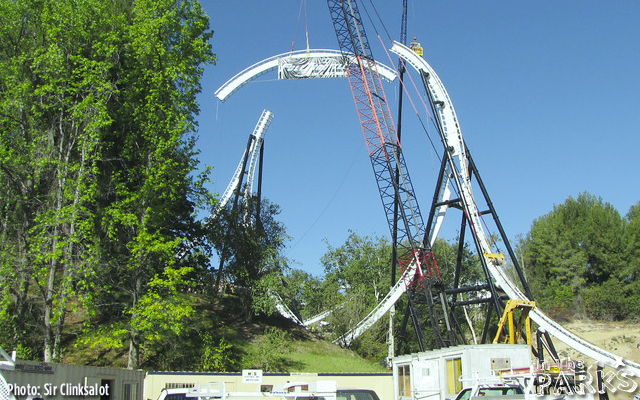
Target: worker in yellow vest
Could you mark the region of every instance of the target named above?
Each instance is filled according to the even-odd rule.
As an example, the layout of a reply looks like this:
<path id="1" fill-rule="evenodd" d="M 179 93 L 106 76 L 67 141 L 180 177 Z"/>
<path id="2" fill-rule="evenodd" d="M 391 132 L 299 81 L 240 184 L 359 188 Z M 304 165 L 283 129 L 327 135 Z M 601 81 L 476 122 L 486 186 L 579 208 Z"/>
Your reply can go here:
<path id="1" fill-rule="evenodd" d="M 417 43 L 417 38 L 414 34 L 414 38 L 413 41 L 410 45 L 410 47 L 414 52 L 420 56 L 423 56 L 423 49 L 420 43 L 418 41 Z"/>

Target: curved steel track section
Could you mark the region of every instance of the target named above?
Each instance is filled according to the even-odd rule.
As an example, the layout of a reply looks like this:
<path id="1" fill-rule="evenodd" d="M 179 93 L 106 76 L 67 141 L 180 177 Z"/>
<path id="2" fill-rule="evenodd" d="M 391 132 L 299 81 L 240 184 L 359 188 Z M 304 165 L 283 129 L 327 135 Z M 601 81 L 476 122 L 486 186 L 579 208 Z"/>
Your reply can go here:
<path id="1" fill-rule="evenodd" d="M 491 273 L 497 284 L 511 299 L 525 299 L 525 295 L 505 274 L 502 261 L 491 256 L 493 251 L 480 222 L 471 187 L 465 146 L 453 105 L 442 82 L 428 63 L 406 46 L 395 41 L 391 50 L 425 77 L 425 88 L 436 102 L 442 128 L 445 144 L 451 149 L 449 153 L 453 160 L 455 167 L 448 170 L 456 181 L 470 221 Z M 640 376 L 640 364 L 630 361 L 598 347 L 570 332 L 536 308 L 530 312 L 530 316 L 539 326 L 564 343 L 598 362 L 636 376 Z M 220 87 L 214 94 L 223 102 L 243 86 L 258 77 L 278 68 L 279 60 L 289 57 L 299 58 L 310 57 L 329 57 L 341 60 L 346 64 L 341 52 L 334 50 L 305 50 L 285 53 L 265 59 L 243 70 Z M 357 326 L 334 342 L 348 345 L 387 313 L 406 291 L 416 272 L 415 264 L 411 264 L 387 295 Z M 429 242 L 435 240 L 444 219 L 448 205 L 443 205 L 439 209 L 432 227 Z M 377 62 L 378 71 L 385 80 L 393 81 L 397 75 L 394 70 Z M 438 200 L 444 203 L 451 197 L 451 179 L 440 191 Z"/>
<path id="2" fill-rule="evenodd" d="M 470 187 L 465 184 L 468 177 L 463 174 L 467 169 L 466 153 L 464 149 L 464 144 L 453 106 L 444 86 L 435 72 L 426 61 L 400 42 L 394 42 L 392 51 L 414 67 L 419 72 L 428 74 L 425 83 L 425 89 L 431 92 L 432 97 L 440 102 L 438 108 L 444 127 L 445 144 L 452 147 L 459 163 L 457 167 L 462 182 L 459 187 L 461 197 L 467 201 L 468 217 L 475 218 L 473 214 L 477 212 Z M 554 321 L 537 308 L 530 312 L 530 316 L 539 326 L 564 343 L 583 354 L 603 364 L 640 377 L 640 364 L 625 359 L 598 347 L 570 332 Z M 525 295 L 507 276 L 503 268 L 504 262 L 494 257 L 490 257 L 492 250 L 480 223 L 473 221 L 475 233 L 479 236 L 479 241 L 492 276 L 495 280 L 497 285 L 512 299 L 527 299 Z"/>
<path id="3" fill-rule="evenodd" d="M 326 59 L 333 60 L 343 66 L 333 77 L 347 77 L 346 66 L 350 63 L 355 62 L 355 56 L 351 54 L 347 54 L 347 60 L 342 52 L 337 50 L 317 49 L 311 49 L 280 54 L 263 60 L 248 67 L 237 74 L 226 82 L 215 92 L 215 96 L 223 102 L 239 89 L 251 81 L 261 76 L 278 68 L 282 60 L 318 59 Z M 379 74 L 387 81 L 393 81 L 397 76 L 395 71 L 389 67 L 378 63 L 377 65 Z M 300 78 L 313 78 L 317 76 L 308 75 Z"/>
<path id="4" fill-rule="evenodd" d="M 209 217 L 209 219 L 214 219 L 225 206 L 231 198 L 238 190 L 242 180 L 246 174 L 247 184 L 244 189 L 243 193 L 245 200 L 251 195 L 253 187 L 253 182 L 257 166 L 257 162 L 261 146 L 267 131 L 273 118 L 273 114 L 268 110 L 264 109 L 250 138 L 250 144 L 245 150 L 231 180 L 216 207 Z M 249 168 L 245 171 L 247 160 L 249 163 Z"/>

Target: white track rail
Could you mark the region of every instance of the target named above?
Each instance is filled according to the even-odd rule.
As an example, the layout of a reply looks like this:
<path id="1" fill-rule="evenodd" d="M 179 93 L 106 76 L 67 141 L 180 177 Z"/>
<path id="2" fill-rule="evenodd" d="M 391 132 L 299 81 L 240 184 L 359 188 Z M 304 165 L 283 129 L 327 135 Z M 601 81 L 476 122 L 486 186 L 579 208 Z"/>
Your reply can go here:
<path id="1" fill-rule="evenodd" d="M 520 290 L 506 275 L 503 268 L 504 262 L 490 256 L 493 252 L 477 218 L 477 208 L 474 201 L 468 176 L 464 175 L 467 163 L 461 132 L 451 101 L 441 81 L 429 64 L 410 49 L 399 42 L 394 42 L 391 50 L 419 71 L 429 74 L 427 88 L 435 99 L 442 102 L 439 111 L 445 129 L 446 145 L 452 147 L 459 163 L 456 167 L 461 176 L 460 193 L 472 223 L 474 231 L 477 236 L 491 274 L 500 288 L 512 299 L 525 299 L 526 297 Z M 529 314 L 534 321 L 552 335 L 572 348 L 602 364 L 615 368 L 640 377 L 640 364 L 624 359 L 596 346 L 568 331 L 537 308 Z"/>
<path id="2" fill-rule="evenodd" d="M 382 300 L 363 320 L 359 322 L 357 326 L 332 342 L 344 346 L 348 346 L 358 337 L 384 316 L 406 291 L 412 283 L 416 273 L 416 265 L 414 261 L 409 266 L 398 281 Z"/>
<path id="3" fill-rule="evenodd" d="M 253 184 L 258 163 L 261 146 L 264 140 L 264 136 L 273 118 L 273 114 L 268 110 L 264 109 L 253 133 L 254 139 L 249 149 L 250 153 L 249 166 L 248 170 L 247 183 L 245 190 L 245 198 L 248 198 L 253 192 Z"/>
<path id="4" fill-rule="evenodd" d="M 285 304 L 282 299 L 277 293 L 273 291 L 269 291 L 269 294 L 275 303 L 275 306 L 278 312 L 284 317 L 292 321 L 296 324 L 301 326 L 305 326 L 302 320 L 300 320 L 296 314 L 287 306 Z"/>
<path id="5" fill-rule="evenodd" d="M 273 118 L 273 114 L 268 110 L 264 109 L 260 118 L 252 134 L 254 138 L 248 148 L 244 152 L 233 176 L 214 211 L 210 214 L 209 219 L 214 219 L 226 205 L 232 196 L 244 174 L 245 165 L 244 160 L 249 152 L 249 167 L 247 175 L 247 185 L 244 194 L 246 200 L 252 192 L 253 183 L 260 147 L 264 139 L 265 134 L 268 129 Z"/>
<path id="6" fill-rule="evenodd" d="M 337 71 L 332 77 L 347 77 L 344 67 L 345 57 L 342 52 L 335 50 L 327 50 L 311 49 L 280 54 L 263 60 L 241 71 L 225 83 L 215 92 L 215 96 L 223 102 L 239 89 L 251 81 L 265 74 L 278 68 L 281 62 L 286 60 L 307 59 L 333 59 L 334 61 L 343 65 L 342 71 Z M 386 81 L 393 81 L 397 75 L 393 69 L 377 62 L 378 72 Z M 319 76 L 317 75 L 309 74 L 298 78 L 329 77 L 326 75 Z M 351 54 L 346 57 L 353 57 Z"/>
<path id="7" fill-rule="evenodd" d="M 307 320 L 303 321 L 303 325 L 304 327 L 308 327 L 327 318 L 333 311 L 334 310 L 329 310 L 318 314 L 312 317 Z"/>
<path id="8" fill-rule="evenodd" d="M 446 145 L 453 149 L 452 156 L 456 167 L 449 169 L 458 183 L 460 194 L 476 237 L 482 250 L 491 274 L 497 285 L 512 299 L 523 299 L 527 297 L 511 282 L 504 272 L 501 261 L 489 256 L 493 251 L 480 222 L 479 215 L 472 192 L 470 178 L 468 174 L 465 146 L 453 105 L 442 82 L 428 63 L 406 46 L 395 41 L 391 50 L 417 70 L 429 74 L 429 80 L 426 88 L 440 105 L 438 109 L 443 126 Z M 542 328 L 569 346 L 598 362 L 640 377 L 640 364 L 624 359 L 596 346 L 568 331 L 551 319 L 539 309 L 535 309 L 530 312 L 531 318 Z M 296 52 L 284 53 L 261 61 L 243 70 L 218 89 L 214 95 L 224 102 L 228 97 L 244 85 L 260 76 L 277 68 L 280 60 L 289 57 L 331 57 L 342 60 L 342 53 L 335 50 L 305 50 Z M 334 342 L 348 345 L 387 313 L 406 291 L 415 274 L 415 264 L 412 264 L 380 303 L 353 329 Z M 429 239 L 432 244 L 439 231 L 447 210 L 447 206 L 441 206 L 437 211 L 431 231 L 432 235 Z M 388 81 L 393 81 L 397 75 L 392 69 L 382 64 L 375 64 L 380 68 L 379 74 Z M 451 194 L 449 178 L 439 193 L 439 201 L 448 200 Z"/>

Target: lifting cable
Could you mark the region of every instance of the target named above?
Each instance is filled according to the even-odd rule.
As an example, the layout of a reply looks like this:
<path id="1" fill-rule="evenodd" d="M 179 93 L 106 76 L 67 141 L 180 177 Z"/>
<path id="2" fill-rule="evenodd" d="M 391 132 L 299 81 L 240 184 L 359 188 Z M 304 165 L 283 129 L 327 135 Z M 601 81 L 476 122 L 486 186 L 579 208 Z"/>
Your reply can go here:
<path id="1" fill-rule="evenodd" d="M 354 157 L 346 171 L 341 181 L 336 188 L 333 194 L 324 207 L 311 224 L 298 240 L 290 247 L 286 254 L 288 256 L 291 251 L 297 246 L 316 225 L 324 215 L 331 205 L 341 190 L 348 177 L 352 170 L 355 163 L 359 157 L 360 153 L 358 152 L 354 152 Z"/>
<path id="2" fill-rule="evenodd" d="M 439 161 L 442 162 L 442 158 L 439 153 L 420 114 L 404 81 L 400 81 L 401 84 L 404 90 L 425 133 Z M 434 117 L 429 110 L 423 97 L 420 93 L 415 82 L 411 76 L 411 74 L 407 74 L 411 80 L 413 88 L 418 95 L 432 124 L 437 130 L 438 128 Z M 392 65 L 394 64 L 389 53 L 380 36 L 378 36 L 381 43 Z M 459 197 L 462 197 L 458 190 L 457 185 L 451 185 L 452 192 Z M 469 215 L 466 215 L 468 210 L 464 209 L 463 211 L 466 216 L 467 220 L 470 224 L 473 230 L 473 223 Z M 401 58 L 399 58 L 406 71 L 405 61 Z M 482 224 L 487 225 L 481 215 Z M 396 73 L 399 74 L 399 73 L 396 67 Z M 456 168 L 453 165 L 452 168 Z"/>
<path id="3" fill-rule="evenodd" d="M 416 106 L 410 93 L 403 80 L 400 81 L 400 82 L 412 106 L 420 124 L 439 162 L 442 162 L 442 157 L 439 152 Z M 419 97 L 433 127 L 438 131 L 438 127 L 434 117 L 431 113 L 415 82 L 410 74 L 407 74 L 412 83 L 413 88 Z M 395 65 L 379 33 L 373 20 L 369 14 L 366 7 L 363 7 L 381 43 L 382 47 L 386 53 L 391 65 Z M 375 6 L 371 0 L 369 2 L 374 10 L 384 30 L 389 41 L 393 40 L 392 39 L 388 31 Z M 451 185 L 452 191 L 459 197 L 461 197 L 457 185 Z M 407 70 L 406 65 L 404 60 L 401 57 L 400 60 L 406 72 Z M 400 76 L 398 68 L 394 67 L 396 74 Z M 467 220 L 471 223 L 470 216 L 467 215 Z M 481 221 L 486 225 L 487 222 Z M 463 211 L 466 215 L 466 210 Z"/>
<path id="4" fill-rule="evenodd" d="M 439 162 L 442 162 L 443 155 L 441 156 L 422 118 L 404 81 L 402 79 L 400 82 L 412 106 L 420 124 Z M 412 83 L 413 89 L 420 99 L 430 121 L 434 128 L 438 131 L 438 126 L 435 120 L 435 116 L 430 111 L 414 80 L 410 74 L 407 74 Z M 386 53 L 391 65 L 395 65 L 377 29 L 375 24 L 366 7 L 363 7 L 381 43 L 382 47 Z M 392 39 L 374 4 L 369 0 L 369 1 L 389 41 L 393 40 Z M 457 185 L 451 185 L 452 192 L 461 198 Z M 487 223 L 480 214 L 481 222 L 489 231 Z M 401 57 L 400 60 L 406 72 L 407 69 L 405 62 Z M 495 246 L 498 247 L 492 235 L 488 236 Z M 473 224 L 471 218 L 467 215 L 467 219 L 472 226 Z M 394 67 L 397 75 L 400 76 L 398 69 Z M 463 210 L 465 214 L 468 212 Z"/>
<path id="5" fill-rule="evenodd" d="M 369 0 L 369 2 L 375 13 L 381 25 L 385 32 L 388 39 L 391 40 L 391 36 L 388 31 L 385 24 L 377 10 L 377 9 L 371 0 Z M 367 7 L 363 5 L 362 9 L 363 8 L 372 25 L 377 36 L 380 36 L 376 27 L 375 23 L 369 14 Z"/>
<path id="6" fill-rule="evenodd" d="M 400 85 L 401 84 L 408 98 L 424 132 L 426 134 L 431 146 L 440 162 L 442 161 L 442 157 L 439 153 L 420 114 L 406 85 L 404 81 L 400 81 Z M 423 98 L 420 94 L 416 84 L 410 74 L 407 74 L 411 81 L 414 89 L 418 94 L 419 97 L 432 124 L 438 129 L 433 116 L 430 112 Z M 394 64 L 389 53 L 384 45 L 380 36 L 378 37 L 392 65 Z M 400 59 L 405 69 L 406 71 L 406 66 L 404 60 Z M 399 76 L 398 68 L 394 67 L 396 73 Z"/>
<path id="7" fill-rule="evenodd" d="M 306 43 L 306 49 L 308 53 L 310 49 L 309 40 L 308 20 L 307 9 L 307 5 L 306 0 L 301 0 L 298 18 L 297 20 L 291 47 L 291 52 L 294 51 L 296 39 L 298 34 L 299 25 L 303 9 L 304 8 L 305 29 Z"/>
<path id="8" fill-rule="evenodd" d="M 441 161 L 441 157 L 438 152 L 422 119 L 403 81 L 399 82 L 403 87 L 406 94 L 407 94 L 424 132 L 425 132 L 432 147 L 439 161 Z M 383 49 L 385 49 L 391 65 L 395 65 L 383 42 L 376 26 L 375 22 L 369 13 L 367 7 L 363 5 L 363 8 L 381 43 Z M 371 0 L 368 0 L 375 13 L 379 22 L 383 29 L 388 40 L 392 42 L 392 38 L 388 30 L 377 9 Z M 433 117 L 429 111 L 423 98 L 420 94 L 415 83 L 409 74 L 415 90 L 419 97 L 433 125 L 437 128 L 436 124 Z M 397 76 L 400 76 L 398 69 L 394 68 Z M 403 59 L 401 61 L 406 71 L 406 66 Z"/>
<path id="9" fill-rule="evenodd" d="M 400 82 L 400 83 L 409 99 L 420 123 L 439 161 L 441 161 L 441 158 L 435 145 L 416 107 L 410 94 L 403 81 Z M 385 51 L 389 59 L 391 65 L 394 65 L 390 55 L 387 50 L 387 48 L 384 44 L 374 22 L 369 13 L 365 5 L 364 9 L 381 43 L 382 47 Z M 412 82 L 414 89 L 418 95 L 434 127 L 438 128 L 433 117 L 427 107 L 423 97 L 418 93 L 420 93 L 411 75 L 408 76 Z M 389 41 L 393 40 L 388 30 L 377 9 L 371 0 L 368 0 L 375 13 L 379 22 L 381 25 Z M 406 71 L 407 69 L 404 60 L 400 59 Z M 397 76 L 400 76 L 398 69 L 394 68 Z"/>

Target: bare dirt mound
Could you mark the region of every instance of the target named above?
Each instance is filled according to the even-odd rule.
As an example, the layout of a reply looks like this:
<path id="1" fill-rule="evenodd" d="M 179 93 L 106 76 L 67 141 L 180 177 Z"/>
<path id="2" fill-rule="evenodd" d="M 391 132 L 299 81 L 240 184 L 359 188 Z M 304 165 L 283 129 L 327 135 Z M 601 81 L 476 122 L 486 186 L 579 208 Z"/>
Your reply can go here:
<path id="1" fill-rule="evenodd" d="M 640 363 L 640 323 L 595 321 L 585 320 L 575 320 L 561 324 L 568 330 L 595 345 L 612 353 L 632 361 Z M 617 390 L 609 389 L 608 394 L 610 400 L 634 399 L 634 394 L 640 394 L 640 377 L 633 378 L 637 385 L 635 388 L 621 385 L 621 380 L 616 376 L 609 379 L 609 387 Z M 597 361 L 584 356 L 558 340 L 554 340 L 554 345 L 561 358 L 575 360 L 584 360 L 587 365 L 596 365 Z M 605 372 L 611 369 L 607 367 Z M 617 371 L 611 370 L 611 374 Z"/>
<path id="2" fill-rule="evenodd" d="M 616 322 L 593 321 L 587 320 L 575 320 L 562 325 L 568 330 L 595 345 L 612 353 L 635 362 L 640 363 L 640 323 Z M 553 342 L 562 357 L 571 357 L 572 359 L 583 358 L 579 353 L 558 341 Z"/>

